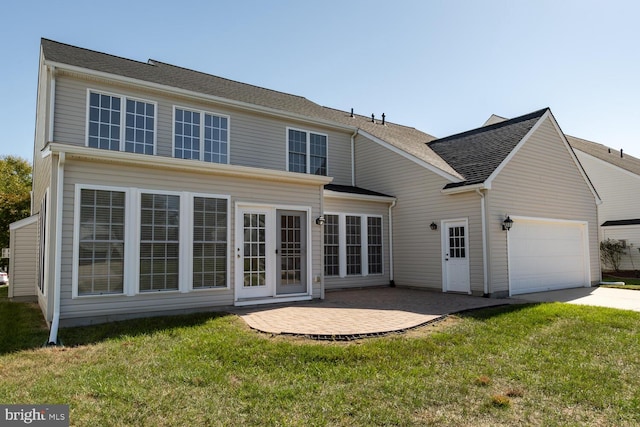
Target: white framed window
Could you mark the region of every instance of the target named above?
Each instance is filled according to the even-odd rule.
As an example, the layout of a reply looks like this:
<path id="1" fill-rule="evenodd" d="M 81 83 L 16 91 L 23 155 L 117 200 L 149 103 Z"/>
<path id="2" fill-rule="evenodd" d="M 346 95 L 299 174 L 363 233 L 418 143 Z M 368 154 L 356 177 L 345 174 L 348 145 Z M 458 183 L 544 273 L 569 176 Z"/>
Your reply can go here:
<path id="1" fill-rule="evenodd" d="M 207 162 L 229 164 L 229 116 L 174 106 L 174 157 L 178 158 L 199 160 Z"/>
<path id="2" fill-rule="evenodd" d="M 139 276 L 139 291 L 144 292 L 174 290 L 178 290 L 179 286 L 180 260 L 180 196 L 167 194 L 141 193 L 140 198 L 140 211 Z"/>
<path id="3" fill-rule="evenodd" d="M 220 198 L 193 196 L 193 212 L 192 277 L 192 285 L 194 289 L 214 288 L 227 286 L 228 266 L 228 233 L 229 227 L 228 202 L 227 198 Z"/>
<path id="4" fill-rule="evenodd" d="M 328 136 L 325 134 L 287 127 L 287 170 L 291 172 L 296 172 L 327 176 L 327 170 Z"/>
<path id="5" fill-rule="evenodd" d="M 121 95 L 102 92 L 89 89 L 87 93 L 87 104 L 86 145 L 90 147 L 111 150 L 153 155 L 155 151 L 156 131 L 156 119 L 157 103 L 128 97 Z"/>
<path id="6" fill-rule="evenodd" d="M 338 215 L 330 214 L 325 215 L 324 234 L 324 262 L 325 276 L 331 277 L 332 276 L 340 276 L 340 240 L 339 217 Z"/>
<path id="7" fill-rule="evenodd" d="M 229 258 L 228 253 L 229 231 L 229 196 L 100 186 L 94 185 L 76 184 L 73 249 L 73 298 L 112 295 L 128 295 L 147 294 L 160 291 L 188 292 L 229 287 Z"/>
<path id="8" fill-rule="evenodd" d="M 383 274 L 383 261 L 382 216 L 357 214 L 335 213 L 325 213 L 325 220 L 324 231 L 325 277 L 345 277 L 355 275 L 367 276 L 368 275 Z"/>

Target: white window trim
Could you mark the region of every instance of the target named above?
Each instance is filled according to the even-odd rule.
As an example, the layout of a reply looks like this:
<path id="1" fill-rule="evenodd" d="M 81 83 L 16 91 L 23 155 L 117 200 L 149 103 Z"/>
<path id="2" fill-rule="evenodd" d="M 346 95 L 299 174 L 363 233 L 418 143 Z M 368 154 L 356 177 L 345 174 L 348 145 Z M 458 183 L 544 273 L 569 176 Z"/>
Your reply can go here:
<path id="1" fill-rule="evenodd" d="M 168 191 L 130 187 L 107 186 L 88 184 L 75 184 L 74 195 L 74 215 L 72 264 L 72 299 L 83 299 L 149 295 L 179 293 L 217 291 L 229 290 L 231 277 L 231 238 L 230 222 L 231 208 L 229 195 Z M 124 245 L 125 255 L 123 275 L 123 293 L 80 295 L 78 291 L 78 270 L 80 227 L 80 196 L 83 189 L 93 190 L 116 191 L 125 193 L 125 234 Z M 152 194 L 180 196 L 180 217 L 179 251 L 180 256 L 179 271 L 179 286 L 177 290 L 168 290 L 153 292 L 141 292 L 139 288 L 140 256 L 140 244 L 141 196 L 143 194 Z M 225 286 L 194 289 L 192 281 L 193 264 L 190 262 L 193 249 L 193 197 L 201 197 L 223 199 L 227 200 L 227 257 L 226 264 L 227 272 Z"/>
<path id="2" fill-rule="evenodd" d="M 289 131 L 292 130 L 300 132 L 306 133 L 307 136 L 306 141 L 306 169 L 305 173 L 310 175 L 310 157 L 311 159 L 310 146 L 311 142 L 310 139 L 310 135 L 313 134 L 323 136 L 326 138 L 326 175 L 318 175 L 321 176 L 329 176 L 329 136 L 325 133 L 292 127 L 287 126 L 285 138 L 286 142 L 285 148 L 286 168 L 287 171 L 290 171 L 289 158 Z"/>
<path id="3" fill-rule="evenodd" d="M 336 212 L 325 212 L 324 215 L 334 215 L 338 216 L 339 234 L 339 276 L 325 276 L 329 278 L 341 278 L 354 277 L 381 276 L 385 274 L 384 262 L 385 258 L 384 229 L 384 219 L 383 215 L 358 213 Z M 347 275 L 346 233 L 346 216 L 353 216 L 360 217 L 361 231 L 361 274 Z M 367 219 L 371 217 L 380 218 L 381 222 L 381 242 L 382 268 L 380 273 L 369 273 L 368 252 L 368 224 Z"/>
<path id="4" fill-rule="evenodd" d="M 213 290 L 229 289 L 230 285 L 230 277 L 231 259 L 233 252 L 231 249 L 231 236 L 230 207 L 231 197 L 228 195 L 221 195 L 202 193 L 185 193 L 190 208 L 189 213 L 189 233 L 190 241 L 186 250 L 185 259 L 193 261 L 193 208 L 194 198 L 199 197 L 217 199 L 225 199 L 227 202 L 227 218 L 226 227 L 227 231 L 226 236 L 227 245 L 226 258 L 226 267 L 227 271 L 225 285 L 224 287 L 193 288 L 193 282 L 192 278 L 193 272 L 193 262 L 189 262 L 188 266 L 185 266 L 186 272 L 185 271 L 186 282 L 188 285 L 187 292 L 203 292 Z"/>
<path id="5" fill-rule="evenodd" d="M 126 101 L 129 100 L 147 103 L 154 105 L 154 120 L 153 155 L 157 155 L 157 138 L 158 116 L 158 106 L 157 102 L 141 98 L 114 93 L 112 92 L 87 88 L 86 98 L 85 125 L 85 146 L 87 147 L 94 148 L 89 146 L 89 132 L 90 110 L 90 97 L 91 93 L 96 93 L 101 95 L 105 95 L 113 97 L 117 97 L 121 99 L 120 118 L 120 128 L 119 132 L 120 140 L 119 150 L 117 151 L 125 152 L 126 144 L 125 138 L 126 134 Z M 138 153 L 132 153 L 133 154 L 140 154 Z"/>
<path id="6" fill-rule="evenodd" d="M 81 298 L 108 297 L 127 295 L 127 273 L 131 259 L 128 253 L 128 243 L 130 239 L 131 231 L 131 222 L 129 219 L 129 201 L 127 188 L 108 186 L 85 184 L 75 184 L 74 195 L 74 223 L 73 238 L 72 263 L 72 299 Z M 81 195 L 81 190 L 95 190 L 125 192 L 125 215 L 124 244 L 123 287 L 123 291 L 119 293 L 98 294 L 80 295 L 78 290 L 79 260 L 80 225 Z"/>
<path id="7" fill-rule="evenodd" d="M 176 159 L 175 152 L 176 147 L 175 144 L 175 131 L 176 109 L 187 111 L 200 114 L 199 152 L 199 161 L 204 161 L 204 152 L 205 144 L 204 137 L 205 133 L 204 124 L 204 114 L 215 116 L 222 118 L 226 118 L 227 122 L 227 138 L 226 157 L 227 161 L 225 163 L 215 162 L 208 162 L 206 163 L 230 164 L 231 130 L 231 117 L 228 115 L 216 112 L 178 105 L 173 105 L 171 128 L 172 142 L 172 157 Z"/>

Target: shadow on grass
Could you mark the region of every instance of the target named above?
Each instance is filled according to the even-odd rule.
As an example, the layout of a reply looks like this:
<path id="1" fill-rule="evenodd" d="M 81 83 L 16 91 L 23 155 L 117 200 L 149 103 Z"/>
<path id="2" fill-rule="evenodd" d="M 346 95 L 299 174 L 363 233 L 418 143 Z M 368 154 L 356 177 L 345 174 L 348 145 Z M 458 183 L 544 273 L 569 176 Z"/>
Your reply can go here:
<path id="1" fill-rule="evenodd" d="M 469 318 L 477 320 L 487 320 L 493 318 L 518 312 L 527 311 L 541 304 L 542 303 L 536 302 L 531 303 L 512 304 L 467 310 L 456 314 L 458 316 L 462 318 Z"/>
<path id="2" fill-rule="evenodd" d="M 127 320 L 94 325 L 65 328 L 61 328 L 58 334 L 63 345 L 68 346 L 76 346 L 94 344 L 108 340 L 129 337 L 148 335 L 163 331 L 200 326 L 213 319 L 222 317 L 231 316 L 231 314 L 224 312 L 208 312 L 202 313 L 156 317 L 151 317 Z"/>

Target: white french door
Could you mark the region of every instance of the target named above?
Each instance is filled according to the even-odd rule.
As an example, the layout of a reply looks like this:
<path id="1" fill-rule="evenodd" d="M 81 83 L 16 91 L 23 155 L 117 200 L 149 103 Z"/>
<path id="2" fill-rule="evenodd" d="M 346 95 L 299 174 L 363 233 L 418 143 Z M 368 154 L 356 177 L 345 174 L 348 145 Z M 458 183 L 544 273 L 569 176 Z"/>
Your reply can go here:
<path id="1" fill-rule="evenodd" d="M 308 235 L 308 212 L 301 210 L 279 210 L 274 207 L 256 207 L 239 205 L 236 212 L 236 246 L 235 250 L 236 298 L 241 299 L 263 298 L 308 293 L 308 280 L 309 263 L 307 247 Z"/>

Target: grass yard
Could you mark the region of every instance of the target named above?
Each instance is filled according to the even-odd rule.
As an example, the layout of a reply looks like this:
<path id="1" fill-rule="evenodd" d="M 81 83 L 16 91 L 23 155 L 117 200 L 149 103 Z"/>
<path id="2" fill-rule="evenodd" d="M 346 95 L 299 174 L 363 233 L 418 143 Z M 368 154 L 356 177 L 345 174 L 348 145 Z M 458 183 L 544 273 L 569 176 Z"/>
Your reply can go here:
<path id="1" fill-rule="evenodd" d="M 452 317 L 443 322 L 398 335 L 346 343 L 318 342 L 288 337 L 273 337 L 251 331 L 236 315 L 204 314 L 131 321 L 59 331 L 65 347 L 41 348 L 47 337 L 36 306 L 9 303 L 0 297 L 0 403 L 69 403 L 72 426 L 122 426 L 281 425 L 307 426 L 336 425 L 453 425 L 457 426 L 542 425 L 637 425 L 640 421 L 640 313 L 556 303 L 495 308 Z"/>
<path id="2" fill-rule="evenodd" d="M 603 281 L 608 282 L 624 282 L 626 285 L 599 285 L 602 287 L 615 288 L 636 290 L 640 290 L 640 278 L 630 277 L 620 277 L 613 274 L 603 274 Z"/>

